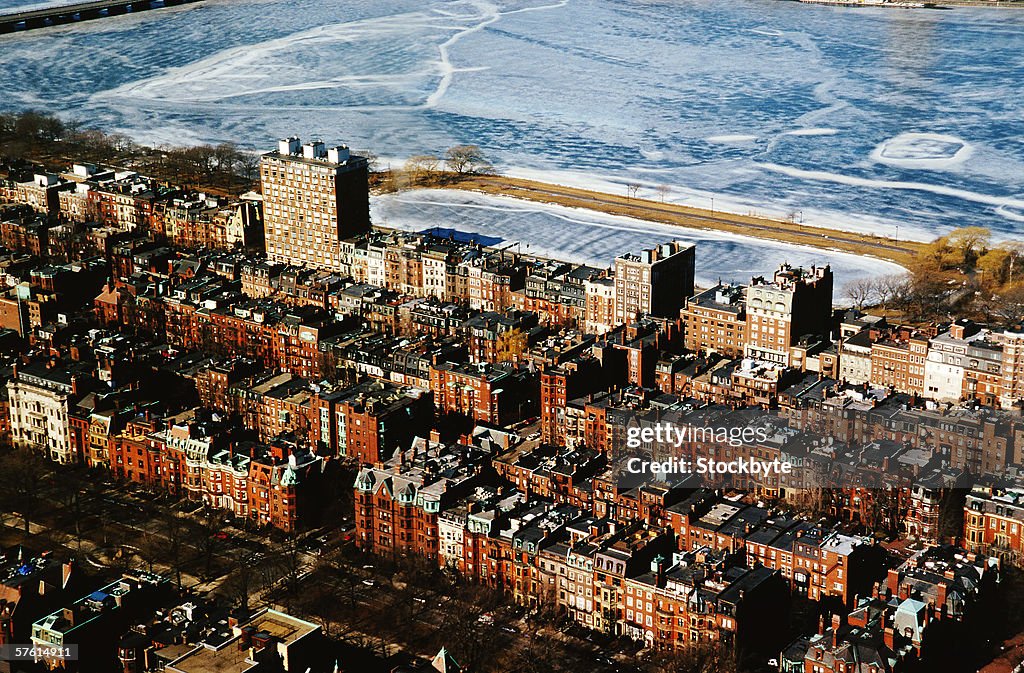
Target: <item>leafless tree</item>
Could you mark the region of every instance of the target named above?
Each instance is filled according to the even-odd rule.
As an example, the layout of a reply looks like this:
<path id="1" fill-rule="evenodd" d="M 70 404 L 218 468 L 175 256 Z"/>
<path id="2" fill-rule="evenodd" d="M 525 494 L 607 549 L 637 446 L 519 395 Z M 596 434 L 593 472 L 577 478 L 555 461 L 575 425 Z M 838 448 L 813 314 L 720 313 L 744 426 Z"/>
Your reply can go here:
<path id="1" fill-rule="evenodd" d="M 13 448 L 0 456 L 0 479 L 3 483 L 0 487 L 0 509 L 9 512 L 18 512 L 22 520 L 24 533 L 29 535 L 32 522 L 40 511 L 43 500 L 43 489 L 51 469 L 41 451 L 31 447 L 24 446 Z"/>
<path id="2" fill-rule="evenodd" d="M 185 522 L 175 515 L 173 511 L 169 511 L 160 516 L 157 534 L 164 543 L 162 559 L 157 559 L 170 566 L 174 574 L 175 585 L 180 592 L 182 588 L 182 578 L 188 533 L 186 529 Z"/>
<path id="3" fill-rule="evenodd" d="M 436 177 L 440 164 L 440 159 L 430 155 L 418 155 L 409 158 L 404 165 L 404 170 L 413 185 L 429 183 Z"/>
<path id="4" fill-rule="evenodd" d="M 492 169 L 489 163 L 477 145 L 457 145 L 448 149 L 445 155 L 445 161 L 448 169 L 459 175 L 485 172 Z"/>
<path id="5" fill-rule="evenodd" d="M 847 283 L 845 287 L 845 292 L 855 308 L 859 310 L 863 308 L 871 299 L 875 295 L 876 289 L 874 280 L 869 278 L 862 278 Z"/>
<path id="6" fill-rule="evenodd" d="M 234 605 L 244 611 L 248 611 L 253 593 L 259 583 L 257 568 L 260 561 L 254 552 L 244 552 L 234 557 L 234 566 L 218 590 Z"/>

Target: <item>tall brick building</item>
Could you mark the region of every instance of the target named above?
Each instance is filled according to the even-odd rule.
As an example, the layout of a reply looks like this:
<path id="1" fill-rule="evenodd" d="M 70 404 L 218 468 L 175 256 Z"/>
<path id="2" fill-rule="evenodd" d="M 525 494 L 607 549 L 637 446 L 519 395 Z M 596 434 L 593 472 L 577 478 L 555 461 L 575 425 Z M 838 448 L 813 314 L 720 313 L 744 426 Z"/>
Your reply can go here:
<path id="1" fill-rule="evenodd" d="M 833 275 L 829 266 L 806 269 L 783 264 L 772 279 L 754 278 L 746 290 L 746 356 L 778 363 L 787 366 L 793 365 L 791 347 L 796 345 L 801 337 L 807 335 L 827 335 L 832 311 Z"/>
<path id="2" fill-rule="evenodd" d="M 367 158 L 353 155 L 345 145 L 327 149 L 322 141 L 313 141 L 301 146 L 297 136 L 279 141 L 278 150 L 261 156 L 260 170 L 264 207 L 266 251 L 270 261 L 324 268 L 339 269 L 341 265 L 341 240 L 370 230 Z"/>
<path id="3" fill-rule="evenodd" d="M 639 313 L 663 317 L 676 318 L 686 299 L 694 294 L 695 245 L 676 240 L 640 252 L 623 254 L 615 259 L 615 323 L 631 322 Z"/>

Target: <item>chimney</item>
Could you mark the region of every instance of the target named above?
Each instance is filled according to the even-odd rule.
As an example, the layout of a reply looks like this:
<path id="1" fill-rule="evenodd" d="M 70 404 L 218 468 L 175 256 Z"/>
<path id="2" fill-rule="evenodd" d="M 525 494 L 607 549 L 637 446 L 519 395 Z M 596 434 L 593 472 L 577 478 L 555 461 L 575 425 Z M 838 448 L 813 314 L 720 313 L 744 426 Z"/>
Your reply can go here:
<path id="1" fill-rule="evenodd" d="M 842 617 L 838 614 L 833 614 L 831 623 L 832 633 L 832 644 L 835 648 L 838 644 L 838 632 L 842 624 Z"/>
<path id="2" fill-rule="evenodd" d="M 819 615 L 818 628 L 818 635 L 824 635 L 825 627 L 824 615 Z"/>
<path id="3" fill-rule="evenodd" d="M 889 568 L 887 575 L 887 585 L 890 595 L 896 595 L 897 593 L 899 582 L 899 573 L 897 569 Z"/>
<path id="4" fill-rule="evenodd" d="M 894 650 L 894 630 L 892 626 L 888 625 L 884 627 L 884 641 L 885 645 L 890 651 Z"/>
<path id="5" fill-rule="evenodd" d="M 62 566 L 62 589 L 67 589 L 71 576 L 73 567 L 71 562 L 65 562 Z"/>
<path id="6" fill-rule="evenodd" d="M 937 584 L 936 604 L 937 612 L 940 614 L 945 614 L 948 585 L 946 581 L 942 581 Z"/>

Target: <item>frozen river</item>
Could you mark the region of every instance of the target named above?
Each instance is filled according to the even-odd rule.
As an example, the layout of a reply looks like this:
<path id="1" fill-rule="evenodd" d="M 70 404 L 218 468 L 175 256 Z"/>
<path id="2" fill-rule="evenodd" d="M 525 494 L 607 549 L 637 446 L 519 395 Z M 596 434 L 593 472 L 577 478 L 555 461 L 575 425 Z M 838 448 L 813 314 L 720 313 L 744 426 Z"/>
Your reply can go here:
<path id="1" fill-rule="evenodd" d="M 250 148 L 267 148 L 282 135 L 318 136 L 371 150 L 392 161 L 462 143 L 477 143 L 507 173 L 619 191 L 634 182 L 651 195 L 659 185 L 670 185 L 669 199 L 695 205 L 796 217 L 820 224 L 926 238 L 964 223 L 988 226 L 1002 236 L 1024 235 L 1024 12 L 969 9 L 918 11 L 831 8 L 771 0 L 562 0 L 206 0 L 203 4 L 0 37 L 0 108 L 52 110 L 156 144 L 230 140 Z M 0 0 L 0 12 L 39 1 Z"/>

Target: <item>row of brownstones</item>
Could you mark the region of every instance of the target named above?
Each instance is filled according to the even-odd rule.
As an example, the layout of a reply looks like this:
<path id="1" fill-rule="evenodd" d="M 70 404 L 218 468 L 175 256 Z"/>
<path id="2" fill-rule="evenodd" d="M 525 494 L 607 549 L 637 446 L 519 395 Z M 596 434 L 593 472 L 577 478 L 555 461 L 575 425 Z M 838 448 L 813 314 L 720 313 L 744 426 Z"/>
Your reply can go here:
<path id="1" fill-rule="evenodd" d="M 942 661 L 947 652 L 932 636 L 941 633 L 967 638 L 965 621 L 976 620 L 992 599 L 1000 568 L 999 560 L 946 545 L 921 544 L 894 554 L 870 538 L 747 502 L 741 492 L 708 489 L 691 480 L 628 479 L 603 453 L 585 448 L 567 449 L 519 439 L 513 432 L 482 426 L 453 443 L 417 438 L 408 450 L 360 471 L 355 483 L 357 544 L 380 555 L 419 555 L 460 576 L 499 589 L 518 604 L 534 609 L 555 611 L 589 629 L 636 639 L 658 650 L 681 650 L 696 643 L 725 645 L 743 655 L 768 651 L 785 637 L 791 592 L 818 603 L 833 619 L 822 621 L 818 633 L 802 637 L 783 649 L 781 667 L 787 671 L 844 671 L 864 661 L 866 671 L 908 670 L 918 663 Z"/>

